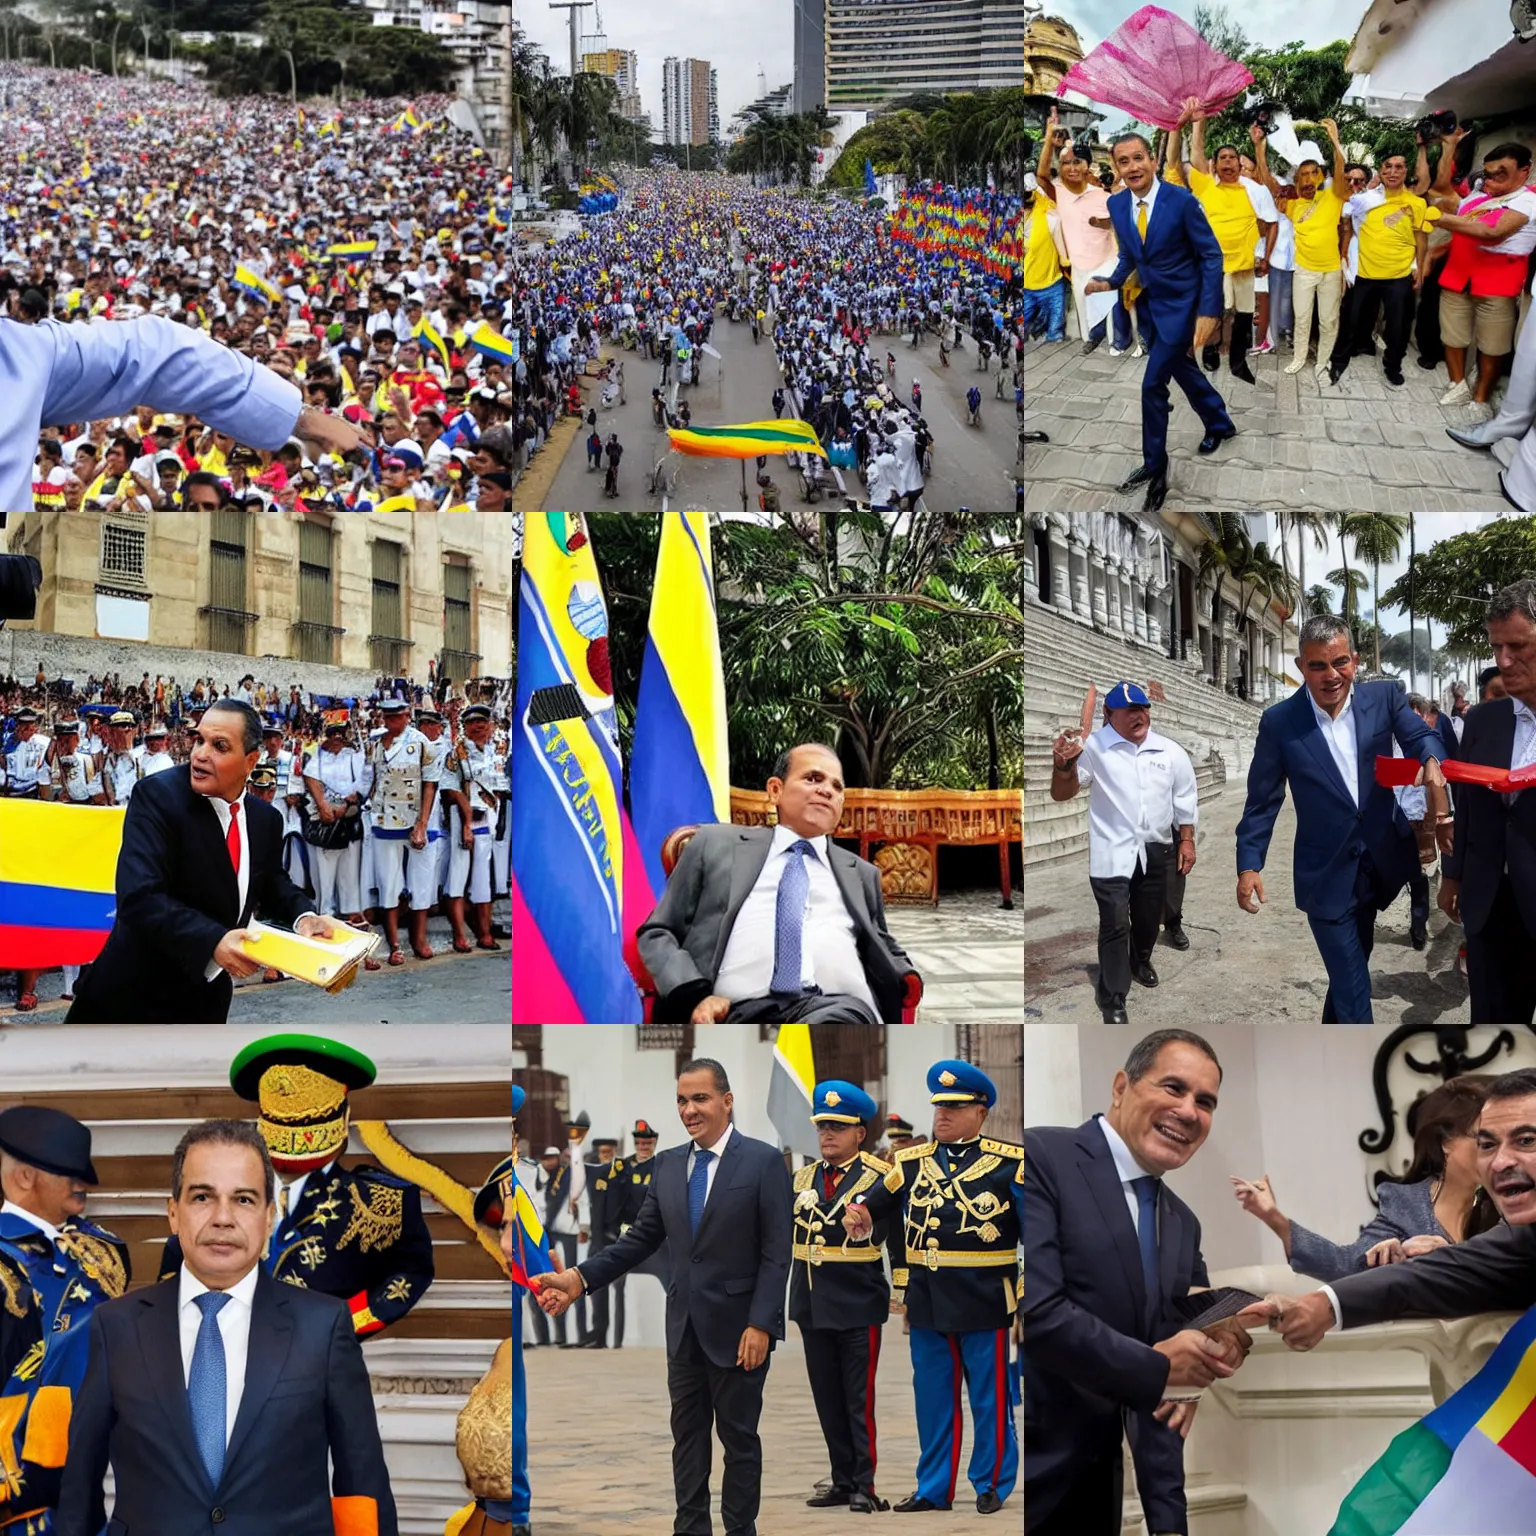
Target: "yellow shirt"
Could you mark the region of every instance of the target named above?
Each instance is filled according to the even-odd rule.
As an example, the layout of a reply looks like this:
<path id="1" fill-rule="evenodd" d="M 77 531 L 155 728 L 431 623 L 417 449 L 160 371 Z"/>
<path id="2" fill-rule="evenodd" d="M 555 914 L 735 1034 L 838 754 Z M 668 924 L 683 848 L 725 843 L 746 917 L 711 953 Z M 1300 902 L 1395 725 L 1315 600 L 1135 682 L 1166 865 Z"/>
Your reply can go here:
<path id="1" fill-rule="evenodd" d="M 1343 201 L 1331 187 L 1321 188 L 1311 199 L 1292 198 L 1286 206 L 1285 213 L 1293 224 L 1295 239 L 1295 263 L 1298 268 L 1315 272 L 1332 272 L 1340 269 L 1339 226 L 1343 211 Z"/>
<path id="2" fill-rule="evenodd" d="M 1041 194 L 1037 194 L 1026 228 L 1023 274 L 1025 289 L 1031 291 L 1048 289 L 1063 278 L 1060 262 L 1048 223 L 1049 201 Z"/>
<path id="3" fill-rule="evenodd" d="M 1357 226 L 1359 242 L 1358 272 L 1360 277 L 1373 280 L 1391 280 L 1407 276 L 1413 269 L 1416 257 L 1418 231 L 1438 217 L 1438 210 L 1430 210 L 1425 200 L 1404 189 L 1370 209 Z"/>
<path id="4" fill-rule="evenodd" d="M 1204 209 L 1222 251 L 1224 272 L 1229 273 L 1251 270 L 1255 264 L 1255 248 L 1259 235 L 1258 219 L 1242 180 L 1229 184 L 1223 183 L 1190 165 L 1190 188 Z"/>

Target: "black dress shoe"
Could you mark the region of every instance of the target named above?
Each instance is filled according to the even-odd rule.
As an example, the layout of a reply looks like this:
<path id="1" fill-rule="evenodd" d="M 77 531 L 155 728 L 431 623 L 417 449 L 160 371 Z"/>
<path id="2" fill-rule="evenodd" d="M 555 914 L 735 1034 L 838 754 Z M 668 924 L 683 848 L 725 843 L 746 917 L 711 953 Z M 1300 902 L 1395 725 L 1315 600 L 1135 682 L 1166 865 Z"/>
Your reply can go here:
<path id="1" fill-rule="evenodd" d="M 1117 487 L 1117 494 L 1127 495 L 1140 486 L 1159 478 L 1156 472 L 1144 463 L 1123 480 Z"/>
<path id="2" fill-rule="evenodd" d="M 946 1511 L 951 1509 L 953 1505 L 945 1504 L 937 1504 L 914 1493 L 908 1498 L 895 1504 L 892 1508 L 897 1512 L 913 1512 Z"/>
<path id="3" fill-rule="evenodd" d="M 817 1508 L 849 1505 L 855 1492 L 846 1488 L 833 1488 L 825 1492 L 818 1494 L 806 1500 L 807 1506 Z"/>
<path id="4" fill-rule="evenodd" d="M 1343 368 L 1337 364 L 1329 362 L 1328 373 L 1330 385 L 1336 386 L 1342 376 Z"/>
<path id="5" fill-rule="evenodd" d="M 1237 429 L 1233 427 L 1222 429 L 1214 429 L 1207 432 L 1197 447 L 1197 451 L 1203 455 L 1208 455 L 1214 452 L 1221 444 L 1237 435 Z"/>
<path id="6" fill-rule="evenodd" d="M 514 1525 L 512 1528 L 512 1536 L 531 1536 L 531 1527 L 527 1525 Z"/>
<path id="7" fill-rule="evenodd" d="M 1221 350 L 1219 345 L 1209 345 L 1202 349 L 1201 358 L 1202 364 L 1207 372 L 1215 373 L 1219 369 L 1221 357 Z"/>
<path id="8" fill-rule="evenodd" d="M 1427 928 L 1421 925 L 1412 927 L 1410 932 L 1411 942 L 1414 949 L 1420 951 L 1425 950 L 1427 943 Z"/>
<path id="9" fill-rule="evenodd" d="M 1155 970 L 1150 963 L 1132 966 L 1132 974 L 1135 981 L 1142 985 L 1150 988 L 1158 986 L 1158 978 Z"/>
<path id="10" fill-rule="evenodd" d="M 1387 383 L 1392 386 L 1399 387 L 1404 386 L 1405 380 L 1400 368 L 1384 370 L 1384 376 Z"/>
<path id="11" fill-rule="evenodd" d="M 1181 925 L 1175 924 L 1165 929 L 1165 936 L 1169 946 L 1181 951 L 1187 950 L 1190 946 L 1190 940 Z"/>
<path id="12" fill-rule="evenodd" d="M 983 1514 L 988 1514 L 1000 1511 L 1003 1507 L 1003 1501 L 993 1489 L 977 1497 L 977 1512 Z"/>
<path id="13" fill-rule="evenodd" d="M 1086 356 L 1091 355 L 1102 343 L 1105 338 L 1101 335 L 1095 338 L 1091 338 L 1084 343 L 1081 355 Z"/>
<path id="14" fill-rule="evenodd" d="M 858 1490 L 853 1492 L 848 1501 L 850 1512 L 884 1512 L 890 1509 L 889 1503 L 868 1492 Z"/>
<path id="15" fill-rule="evenodd" d="M 594 1336 L 582 1342 L 578 1347 L 589 1349 L 604 1349 L 608 1347 L 607 1342 Z"/>
<path id="16" fill-rule="evenodd" d="M 1104 1024 L 1123 1025 L 1128 1024 L 1128 1016 L 1124 1006 L 1124 998 L 1117 996 L 1111 996 L 1107 1001 L 1099 1003 Z"/>
<path id="17" fill-rule="evenodd" d="M 1147 513 L 1157 513 L 1162 507 L 1167 495 L 1167 483 L 1166 478 L 1160 476 L 1149 482 L 1143 501 L 1143 511 Z"/>

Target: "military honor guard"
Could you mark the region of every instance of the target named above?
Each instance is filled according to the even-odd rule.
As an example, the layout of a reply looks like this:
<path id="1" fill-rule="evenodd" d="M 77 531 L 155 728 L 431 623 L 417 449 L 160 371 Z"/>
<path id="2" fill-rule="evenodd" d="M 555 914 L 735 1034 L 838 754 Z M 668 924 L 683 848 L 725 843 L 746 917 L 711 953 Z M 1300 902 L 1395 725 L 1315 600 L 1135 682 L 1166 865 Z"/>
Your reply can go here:
<path id="1" fill-rule="evenodd" d="M 508 781 L 507 760 L 491 741 L 491 710 L 479 703 L 463 710 L 460 719 L 461 730 L 443 765 L 440 792 L 449 805 L 448 866 L 445 889 L 456 951 L 468 952 L 472 947 L 465 924 L 465 900 L 472 904 L 479 949 L 499 950 L 490 928 L 493 891 L 492 851 Z"/>
<path id="2" fill-rule="evenodd" d="M 875 1384 L 883 1327 L 891 1309 L 891 1290 L 882 1261 L 883 1245 L 890 1241 L 893 1270 L 905 1267 L 904 1252 L 895 1246 L 900 1229 L 886 1217 L 876 1222 L 868 1236 L 854 1241 L 844 1231 L 841 1218 L 846 1205 L 882 1185 L 893 1168 L 862 1148 L 879 1113 L 875 1101 L 855 1084 L 831 1079 L 814 1086 L 812 1122 L 817 1126 L 821 1158 L 794 1174 L 794 1234 L 788 1316 L 801 1330 L 811 1391 L 830 1458 L 832 1485 L 806 1501 L 812 1507 L 847 1505 L 852 1512 L 876 1512 L 890 1508 L 876 1493 Z"/>
<path id="3" fill-rule="evenodd" d="M 512 1321 L 512 1451 L 511 1520 L 514 1536 L 531 1536 L 531 1491 L 528 1472 L 527 1394 L 523 1356 L 523 1289 L 514 1283 Z M 513 1179 L 518 1157 L 517 1117 L 526 1099 L 525 1090 L 514 1083 L 512 1087 L 512 1151 L 508 1179 Z"/>
<path id="4" fill-rule="evenodd" d="M 614 1182 L 622 1178 L 627 1166 L 626 1160 L 618 1154 L 619 1142 L 610 1138 L 595 1138 L 593 1144 L 597 1161 L 588 1164 L 586 1172 L 589 1212 L 588 1255 L 595 1254 L 616 1241 L 619 1235 L 614 1204 L 609 1198 Z M 607 1348 L 610 1323 L 609 1288 L 603 1288 L 593 1298 L 592 1327 L 584 1348 Z"/>
<path id="5" fill-rule="evenodd" d="M 447 826 L 447 804 L 440 779 L 437 799 L 428 829 L 427 846 L 419 851 L 412 849 L 407 855 L 407 888 L 412 891 L 431 890 L 433 905 L 440 901 L 448 867 L 449 853 Z M 444 770 L 453 742 L 446 732 L 444 717 L 433 708 L 418 708 L 413 715 L 413 725 L 428 739 Z"/>
<path id="6" fill-rule="evenodd" d="M 47 781 L 44 765 L 50 743 L 49 738 L 38 730 L 38 716 L 31 708 L 22 708 L 15 717 L 15 735 L 13 745 L 3 758 L 3 792 L 7 797 L 39 798 L 41 785 Z"/>
<path id="7" fill-rule="evenodd" d="M 377 1074 L 373 1063 L 363 1054 L 339 1042 L 312 1035 L 279 1034 L 254 1041 L 237 1055 L 231 1067 L 230 1084 L 240 1097 L 259 1104 L 258 1125 L 278 1176 L 277 1219 L 264 1263 L 275 1279 L 346 1300 L 357 1336 L 368 1337 L 405 1317 L 433 1280 L 432 1244 L 415 1184 L 373 1165 L 340 1166 L 349 1136 L 348 1092 L 372 1085 Z M 179 1241 L 172 1236 L 164 1249 L 160 1279 L 176 1275 L 182 1261 Z"/>
<path id="8" fill-rule="evenodd" d="M 409 887 L 412 949 L 420 960 L 433 958 L 427 939 L 428 911 L 436 899 L 436 859 L 420 861 L 407 872 L 406 853 L 427 851 L 442 768 L 442 748 L 409 722 L 411 706 L 403 697 L 391 697 L 380 706 L 385 726 L 372 741 L 368 758 L 373 774 L 370 840 L 373 853 L 374 870 L 392 967 L 405 964 L 399 937 L 398 905 L 403 891 Z"/>
<path id="9" fill-rule="evenodd" d="M 175 766 L 175 760 L 167 749 L 169 731 L 163 723 L 155 722 L 146 729 L 144 745 L 140 760 L 141 768 L 140 778 L 146 778 Z"/>
<path id="10" fill-rule="evenodd" d="M 1019 1451 L 1010 1384 L 1009 1329 L 1019 1305 L 1023 1147 L 982 1136 L 986 1115 L 996 1100 L 996 1086 L 972 1064 L 948 1059 L 931 1067 L 926 1079 L 934 1109 L 934 1138 L 902 1149 L 885 1180 L 844 1207 L 843 1226 L 855 1238 L 870 1236 L 875 1221 L 901 1215 L 907 1268 L 892 1277 L 909 1317 L 920 1450 L 917 1492 L 894 1507 L 900 1512 L 950 1509 L 953 1505 L 963 1431 L 958 1403 L 962 1373 L 968 1387 L 973 1419 L 973 1448 L 968 1470 L 979 1514 L 1001 1510 L 1017 1479 Z"/>
<path id="11" fill-rule="evenodd" d="M 324 915 L 343 915 L 353 926 L 364 926 L 365 891 L 361 883 L 365 827 L 362 810 L 372 784 L 371 770 L 363 753 L 348 744 L 348 723 L 341 719 L 326 722 L 322 742 L 311 748 L 299 765 L 301 785 L 306 796 L 306 825 L 304 834 L 316 886 L 317 909 Z"/>
<path id="12" fill-rule="evenodd" d="M 39 784 L 42 790 L 42 798 L 80 805 L 102 805 L 106 803 L 106 791 L 93 755 L 80 749 L 81 723 L 76 718 L 57 723 L 47 763 L 39 770 Z"/>
<path id="13" fill-rule="evenodd" d="M 300 808 L 304 792 L 301 779 L 295 788 L 295 754 L 284 746 L 286 732 L 282 721 L 268 717 L 263 723 L 261 756 L 257 766 L 268 765 L 274 770 L 275 791 L 271 802 L 283 817 L 283 866 L 290 879 L 302 888 L 313 889 L 314 883 L 310 876 Z"/>
<path id="14" fill-rule="evenodd" d="M 88 1189 L 99 1183 L 91 1158 L 91 1130 L 66 1113 L 47 1106 L 19 1105 L 0 1112 L 0 1178 L 5 1200 L 0 1212 L 0 1455 L 0 1531 L 7 1536 L 48 1536 L 53 1530 L 73 1405 L 86 1371 L 89 1319 L 99 1303 L 123 1295 L 131 1275 L 127 1244 L 84 1217 Z"/>
<path id="15" fill-rule="evenodd" d="M 143 775 L 142 751 L 133 744 L 138 720 L 130 710 L 114 711 L 108 718 L 108 739 L 102 762 L 101 775 L 106 791 L 106 804 L 126 806 L 134 788 Z"/>

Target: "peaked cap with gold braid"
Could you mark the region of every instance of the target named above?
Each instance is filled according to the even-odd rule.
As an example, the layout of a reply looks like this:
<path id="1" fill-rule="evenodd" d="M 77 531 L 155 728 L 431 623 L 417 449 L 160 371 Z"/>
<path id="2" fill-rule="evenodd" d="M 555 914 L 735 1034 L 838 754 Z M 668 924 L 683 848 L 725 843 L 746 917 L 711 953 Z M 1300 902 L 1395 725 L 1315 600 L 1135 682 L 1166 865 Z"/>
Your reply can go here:
<path id="1" fill-rule="evenodd" d="M 344 1151 L 348 1140 L 348 1092 L 371 1085 L 377 1076 L 373 1061 L 351 1047 L 322 1037 L 292 1033 L 269 1036 L 253 1042 L 238 1054 L 231 1066 L 230 1083 L 240 1097 L 259 1104 L 258 1124 L 275 1167 L 290 1177 L 322 1167 Z"/>

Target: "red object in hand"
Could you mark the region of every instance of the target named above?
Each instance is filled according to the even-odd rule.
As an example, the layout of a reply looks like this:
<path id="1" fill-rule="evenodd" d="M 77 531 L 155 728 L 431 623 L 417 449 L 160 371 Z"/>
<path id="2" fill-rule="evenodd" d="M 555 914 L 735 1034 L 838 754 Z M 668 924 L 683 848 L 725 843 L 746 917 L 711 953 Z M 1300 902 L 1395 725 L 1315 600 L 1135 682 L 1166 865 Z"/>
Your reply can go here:
<path id="1" fill-rule="evenodd" d="M 1418 759 L 1413 758 L 1377 755 L 1375 769 L 1376 782 L 1380 785 L 1392 788 L 1413 786 L 1421 765 Z"/>
<path id="2" fill-rule="evenodd" d="M 1513 770 L 1455 760 L 1441 762 L 1442 773 L 1448 782 L 1479 785 L 1500 793 L 1508 793 L 1536 785 L 1536 763 Z M 1414 784 L 1420 766 L 1418 760 L 1378 755 L 1375 772 L 1376 782 L 1387 787 L 1405 787 Z"/>

